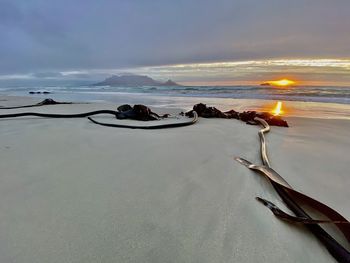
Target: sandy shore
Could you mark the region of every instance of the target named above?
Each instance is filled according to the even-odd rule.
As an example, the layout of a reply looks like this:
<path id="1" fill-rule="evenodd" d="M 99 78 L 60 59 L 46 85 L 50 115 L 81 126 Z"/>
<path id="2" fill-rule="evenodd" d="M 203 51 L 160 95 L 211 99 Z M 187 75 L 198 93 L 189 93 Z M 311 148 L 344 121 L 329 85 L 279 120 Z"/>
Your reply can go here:
<path id="1" fill-rule="evenodd" d="M 270 211 L 255 200 L 255 196 L 261 196 L 285 208 L 277 194 L 265 179 L 253 173 L 232 159 L 237 155 L 260 164 L 257 128 L 236 120 L 202 119 L 195 125 L 182 128 L 148 131 L 111 128 L 98 126 L 85 119 L 52 119 L 27 117 L 0 120 L 0 262 L 207 262 L 333 262 L 334 260 L 322 245 L 304 228 L 282 222 L 273 216 Z M 331 206 L 350 219 L 350 184 L 348 166 L 350 162 L 350 121 L 295 118 L 288 118 L 291 128 L 275 128 L 267 135 L 268 147 L 272 166 L 295 188 Z M 113 104 L 76 104 L 51 106 L 29 109 L 38 112 L 76 113 L 97 109 L 115 109 Z M 31 104 L 30 99 L 0 97 L 1 106 Z M 12 110 L 1 110 L 1 113 L 20 112 L 24 109 Z M 109 122 L 118 121 L 107 117 L 97 117 Z"/>

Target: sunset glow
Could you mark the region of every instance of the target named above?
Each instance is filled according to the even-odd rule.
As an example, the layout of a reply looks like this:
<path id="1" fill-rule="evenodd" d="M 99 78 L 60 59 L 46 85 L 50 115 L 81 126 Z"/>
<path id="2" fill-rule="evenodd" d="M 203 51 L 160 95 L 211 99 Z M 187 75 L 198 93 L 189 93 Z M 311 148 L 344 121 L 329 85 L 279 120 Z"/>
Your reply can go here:
<path id="1" fill-rule="evenodd" d="M 275 107 L 272 111 L 272 113 L 275 117 L 276 116 L 283 114 L 282 107 L 282 102 L 280 101 L 278 101 Z"/>
<path id="2" fill-rule="evenodd" d="M 282 80 L 271 81 L 267 82 L 271 85 L 276 86 L 289 86 L 295 84 L 295 81 L 294 81 L 287 79 L 280 79 Z"/>

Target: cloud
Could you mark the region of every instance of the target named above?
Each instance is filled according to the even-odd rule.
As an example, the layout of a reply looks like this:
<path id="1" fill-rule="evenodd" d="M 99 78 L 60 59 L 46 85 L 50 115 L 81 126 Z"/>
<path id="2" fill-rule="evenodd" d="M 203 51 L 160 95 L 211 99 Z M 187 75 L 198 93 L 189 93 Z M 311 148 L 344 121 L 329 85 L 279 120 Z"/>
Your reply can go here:
<path id="1" fill-rule="evenodd" d="M 349 16 L 350 2 L 346 0 L 332 1 L 325 0 L 311 1 L 298 0 L 292 1 L 262 0 L 220 0 L 216 1 L 204 0 L 156 0 L 152 1 L 134 0 L 101 1 L 83 0 L 69 1 L 19 0 L 0 0 L 0 74 L 17 74 L 21 73 L 100 69 L 131 68 L 136 67 L 203 62 L 257 60 L 276 58 L 333 57 L 340 58 L 350 56 Z"/>
<path id="2" fill-rule="evenodd" d="M 281 78 L 290 78 L 298 81 L 299 84 L 326 85 L 350 85 L 350 59 L 274 59 L 272 60 L 258 60 L 242 61 L 199 63 L 180 64 L 161 66 L 155 66 L 137 67 L 117 69 L 95 69 L 54 72 L 40 72 L 29 74 L 16 74 L 0 75 L 0 81 L 6 81 L 13 80 L 12 83 L 18 79 L 22 85 L 24 81 L 43 82 L 48 84 L 47 80 L 69 83 L 69 81 L 75 81 L 75 83 L 91 84 L 101 80 L 114 74 L 134 74 L 147 75 L 159 80 L 165 81 L 171 79 L 183 84 L 192 85 L 226 85 L 257 84 L 270 80 Z"/>
<path id="3" fill-rule="evenodd" d="M 227 85 L 256 84 L 270 80 L 281 78 L 290 78 L 298 81 L 299 84 L 306 84 L 317 85 L 321 84 L 344 85 L 350 85 L 350 59 L 275 59 L 271 60 L 258 60 L 208 63 L 201 63 L 181 64 L 164 66 L 142 67 L 131 69 L 115 70 L 114 73 L 129 71 L 138 74 L 143 74 L 151 76 L 157 79 L 165 79 L 170 78 L 182 83 L 190 85 Z"/>
<path id="4" fill-rule="evenodd" d="M 33 73 L 32 76 L 36 78 L 61 78 L 63 75 L 59 72 L 39 72 L 37 73 Z"/>

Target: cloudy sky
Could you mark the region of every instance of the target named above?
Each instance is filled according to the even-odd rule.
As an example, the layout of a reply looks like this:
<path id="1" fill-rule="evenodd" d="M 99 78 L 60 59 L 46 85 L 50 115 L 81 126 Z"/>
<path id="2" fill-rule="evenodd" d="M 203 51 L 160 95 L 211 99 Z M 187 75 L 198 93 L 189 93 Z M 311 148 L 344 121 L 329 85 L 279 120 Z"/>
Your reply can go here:
<path id="1" fill-rule="evenodd" d="M 111 74 L 126 73 L 135 73 L 146 74 L 161 79 L 171 78 L 184 84 L 225 84 L 254 83 L 281 77 L 290 77 L 298 80 L 302 83 L 350 85 L 350 0 L 175 0 L 116 0 L 112 1 L 72 0 L 0 0 L 0 81 L 63 80 L 90 80 L 103 78 Z"/>

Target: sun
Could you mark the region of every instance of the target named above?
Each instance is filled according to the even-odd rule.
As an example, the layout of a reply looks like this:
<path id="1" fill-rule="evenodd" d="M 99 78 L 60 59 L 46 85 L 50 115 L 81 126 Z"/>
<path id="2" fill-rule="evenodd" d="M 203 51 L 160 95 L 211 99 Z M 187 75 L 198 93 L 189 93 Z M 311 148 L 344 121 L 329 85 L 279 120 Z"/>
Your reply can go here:
<path id="1" fill-rule="evenodd" d="M 275 86 L 279 86 L 283 87 L 288 86 L 295 84 L 295 81 L 287 79 L 279 79 L 281 80 L 269 81 L 268 82 L 269 84 Z"/>

